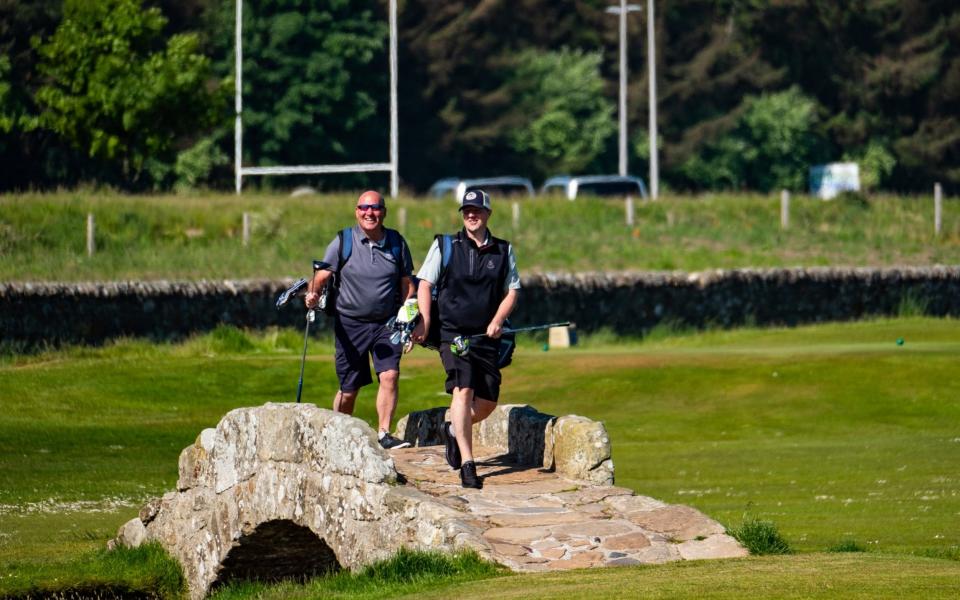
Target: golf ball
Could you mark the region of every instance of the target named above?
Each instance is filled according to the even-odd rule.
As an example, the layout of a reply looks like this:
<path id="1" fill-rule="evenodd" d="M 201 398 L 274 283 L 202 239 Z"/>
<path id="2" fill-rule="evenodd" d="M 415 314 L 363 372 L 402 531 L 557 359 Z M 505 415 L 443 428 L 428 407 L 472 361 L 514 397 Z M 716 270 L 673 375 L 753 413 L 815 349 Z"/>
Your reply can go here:
<path id="1" fill-rule="evenodd" d="M 896 344 L 899 346 L 905 345 L 904 344 L 904 338 L 901 337 L 896 340 Z"/>

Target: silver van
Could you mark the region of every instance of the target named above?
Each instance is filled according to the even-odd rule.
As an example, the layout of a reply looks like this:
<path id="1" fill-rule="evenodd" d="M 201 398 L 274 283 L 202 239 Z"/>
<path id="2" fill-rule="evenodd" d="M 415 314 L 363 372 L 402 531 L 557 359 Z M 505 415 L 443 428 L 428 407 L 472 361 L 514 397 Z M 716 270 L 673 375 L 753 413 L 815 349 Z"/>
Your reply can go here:
<path id="1" fill-rule="evenodd" d="M 647 189 L 642 179 L 634 176 L 605 175 L 574 176 L 564 175 L 552 177 L 546 180 L 541 189 L 541 194 L 545 195 L 554 194 L 561 194 L 569 200 L 574 200 L 579 196 L 616 196 L 620 197 L 632 195 L 647 199 Z"/>
<path id="2" fill-rule="evenodd" d="M 459 203 L 465 194 L 471 190 L 482 189 L 495 198 L 517 195 L 534 197 L 534 187 L 529 179 L 515 176 L 493 177 L 468 179 L 450 178 L 440 179 L 432 185 L 427 194 L 431 198 L 441 198 L 450 196 Z"/>

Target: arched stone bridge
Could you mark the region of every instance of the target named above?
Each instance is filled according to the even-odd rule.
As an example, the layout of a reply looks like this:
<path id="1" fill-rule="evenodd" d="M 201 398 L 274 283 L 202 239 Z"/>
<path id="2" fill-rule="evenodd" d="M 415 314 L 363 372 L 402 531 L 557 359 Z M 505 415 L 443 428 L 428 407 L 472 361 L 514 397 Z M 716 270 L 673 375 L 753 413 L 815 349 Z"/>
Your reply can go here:
<path id="1" fill-rule="evenodd" d="M 112 544 L 135 546 L 155 539 L 182 564 L 192 599 L 198 599 L 229 580 L 302 578 L 342 569 L 354 569 L 388 557 L 402 547 L 453 552 L 467 548 L 518 571 L 528 571 L 745 555 L 745 551 L 718 524 L 691 508 L 670 505 L 612 486 L 613 468 L 604 426 L 580 417 L 554 418 L 524 406 L 503 406 L 475 430 L 480 471 L 487 478 L 484 490 L 463 490 L 442 457 L 442 447 L 428 445 L 443 417 L 442 408 L 415 414 L 401 420 L 399 433 L 418 445 L 389 453 L 380 448 L 373 430 L 360 420 L 310 404 L 272 404 L 230 411 L 215 428 L 205 430 L 180 454 L 178 489 L 148 503 L 137 517 L 124 524 Z"/>

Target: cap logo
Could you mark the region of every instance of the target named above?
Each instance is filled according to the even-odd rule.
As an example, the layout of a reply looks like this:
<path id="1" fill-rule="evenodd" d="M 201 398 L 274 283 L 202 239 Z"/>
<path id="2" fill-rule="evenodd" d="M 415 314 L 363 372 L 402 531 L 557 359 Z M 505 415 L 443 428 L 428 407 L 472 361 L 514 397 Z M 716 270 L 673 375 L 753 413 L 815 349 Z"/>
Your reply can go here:
<path id="1" fill-rule="evenodd" d="M 476 197 L 476 193 L 472 191 L 466 195 L 465 199 L 470 200 L 474 200 Z"/>

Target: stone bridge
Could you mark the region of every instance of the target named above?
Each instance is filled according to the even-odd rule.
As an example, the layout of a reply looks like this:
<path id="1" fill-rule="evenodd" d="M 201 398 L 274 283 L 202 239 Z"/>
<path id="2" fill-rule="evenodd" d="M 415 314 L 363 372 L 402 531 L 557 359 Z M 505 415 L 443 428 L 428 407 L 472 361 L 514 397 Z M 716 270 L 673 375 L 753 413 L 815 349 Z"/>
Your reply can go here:
<path id="1" fill-rule="evenodd" d="M 310 404 L 272 404 L 233 410 L 213 429 L 206 429 L 180 454 L 178 489 L 148 503 L 137 517 L 123 525 L 111 545 L 135 546 L 155 539 L 182 564 L 192 599 L 202 598 L 215 588 L 235 579 L 299 579 L 342 569 L 356 569 L 394 554 L 400 547 L 448 552 L 471 549 L 518 572 L 663 562 L 672 560 L 742 556 L 747 553 L 718 524 L 691 508 L 666 504 L 614 486 L 610 444 L 602 424 L 577 416 L 555 418 L 525 406 L 503 406 L 475 429 L 479 473 L 487 478 L 483 490 L 464 490 L 444 460 L 442 448 L 434 444 L 444 409 L 413 413 L 398 423 L 398 434 L 416 444 L 413 448 L 388 452 L 380 448 L 374 431 L 361 420 Z"/>

